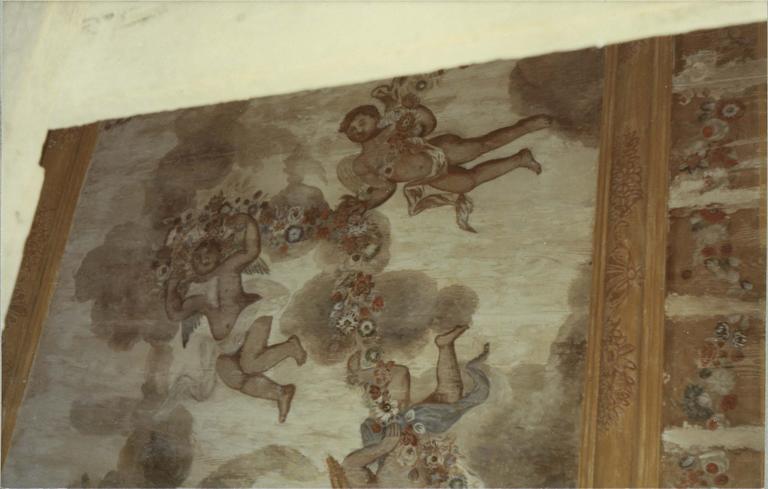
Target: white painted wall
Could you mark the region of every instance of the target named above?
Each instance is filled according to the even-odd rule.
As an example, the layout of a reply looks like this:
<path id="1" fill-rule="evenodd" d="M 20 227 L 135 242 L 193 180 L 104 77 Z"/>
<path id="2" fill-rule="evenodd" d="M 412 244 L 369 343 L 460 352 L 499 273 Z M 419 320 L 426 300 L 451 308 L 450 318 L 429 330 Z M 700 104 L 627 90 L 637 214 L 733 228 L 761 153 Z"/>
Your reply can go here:
<path id="1" fill-rule="evenodd" d="M 43 178 L 38 162 L 47 130 L 123 116 L 350 83 L 501 58 L 513 58 L 717 26 L 766 20 L 765 2 L 544 2 L 532 3 L 476 2 L 412 2 L 315 2 L 191 3 L 110 2 L 52 3 L 5 2 L 3 6 L 2 223 L 2 275 L 0 301 L 4 318 Z"/>

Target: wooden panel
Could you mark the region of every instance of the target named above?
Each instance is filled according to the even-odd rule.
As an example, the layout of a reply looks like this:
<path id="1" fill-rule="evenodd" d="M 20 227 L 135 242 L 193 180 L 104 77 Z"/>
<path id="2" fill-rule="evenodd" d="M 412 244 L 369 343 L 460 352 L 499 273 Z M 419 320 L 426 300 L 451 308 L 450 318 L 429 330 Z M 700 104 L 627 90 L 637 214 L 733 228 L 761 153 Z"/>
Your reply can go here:
<path id="1" fill-rule="evenodd" d="M 42 155 L 41 164 L 45 170 L 45 177 L 31 231 L 26 241 L 23 259 L 6 317 L 6 323 L 2 338 L 2 461 L 5 462 L 13 434 L 17 412 L 22 400 L 42 329 L 56 281 L 60 262 L 68 236 L 78 198 L 98 134 L 98 124 L 49 132 Z"/>
<path id="2" fill-rule="evenodd" d="M 668 250 L 665 379 L 663 418 L 663 487 L 762 486 L 764 461 L 765 303 L 765 213 L 766 24 L 749 24 L 684 34 L 675 37 L 675 71 L 673 80 L 672 139 L 670 162 L 670 245 Z"/>
<path id="3" fill-rule="evenodd" d="M 581 487 L 658 487 L 662 374 L 660 367 L 663 349 L 663 299 L 666 237 L 667 171 L 671 91 L 672 43 L 670 38 L 656 38 L 607 47 L 597 217 L 596 222 L 592 310 L 586 378 L 581 462 L 579 481 Z"/>

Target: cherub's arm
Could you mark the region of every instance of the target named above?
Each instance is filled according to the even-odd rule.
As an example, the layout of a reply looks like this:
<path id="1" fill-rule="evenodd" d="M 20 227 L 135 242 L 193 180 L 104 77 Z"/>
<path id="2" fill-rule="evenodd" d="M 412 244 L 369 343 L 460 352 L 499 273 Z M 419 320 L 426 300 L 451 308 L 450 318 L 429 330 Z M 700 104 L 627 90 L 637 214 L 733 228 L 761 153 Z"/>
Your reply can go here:
<path id="1" fill-rule="evenodd" d="M 396 448 L 399 442 L 401 432 L 399 424 L 392 423 L 387 426 L 384 438 L 377 444 L 359 449 L 349 454 L 344 460 L 342 465 L 345 469 L 358 470 L 364 468 L 378 459 L 384 456 Z"/>
<path id="2" fill-rule="evenodd" d="M 229 268 L 240 271 L 258 258 L 261 252 L 261 247 L 260 234 L 257 222 L 250 216 L 246 214 L 238 214 L 230 218 L 234 224 L 245 225 L 244 250 L 239 251 L 228 258 L 225 265 Z"/>
<path id="3" fill-rule="evenodd" d="M 355 174 L 367 185 L 366 193 L 360 197 L 365 205 L 365 209 L 368 210 L 378 207 L 388 200 L 395 192 L 397 188 L 397 184 L 384 178 L 377 173 L 375 169 L 370 167 L 367 163 L 367 160 L 356 160 L 354 167 Z"/>
<path id="4" fill-rule="evenodd" d="M 178 290 L 179 279 L 175 278 L 170 278 L 166 285 L 166 297 L 165 306 L 167 315 L 170 320 L 176 321 L 185 319 L 196 313 L 204 313 L 208 306 L 208 301 L 204 295 L 196 295 L 185 298 L 182 297 Z"/>

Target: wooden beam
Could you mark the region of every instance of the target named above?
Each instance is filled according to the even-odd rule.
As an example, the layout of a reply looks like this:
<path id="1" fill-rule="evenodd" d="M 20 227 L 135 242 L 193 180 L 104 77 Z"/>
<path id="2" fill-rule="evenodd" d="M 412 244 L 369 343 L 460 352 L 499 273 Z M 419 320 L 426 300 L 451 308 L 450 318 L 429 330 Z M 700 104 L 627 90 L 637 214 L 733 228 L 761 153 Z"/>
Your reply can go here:
<path id="1" fill-rule="evenodd" d="M 24 253 L 18 277 L 7 313 L 2 338 L 2 461 L 4 465 L 10 446 L 18 410 L 22 402 L 30 372 L 57 279 L 60 263 L 69 234 L 75 209 L 97 137 L 99 124 L 93 124 L 79 127 L 53 131 L 48 134 L 40 163 L 45 170 L 45 177 L 31 230 L 25 244 Z"/>
<path id="2" fill-rule="evenodd" d="M 584 487 L 658 487 L 660 474 L 661 419 L 668 176 L 668 161 L 670 137 L 671 81 L 673 66 L 673 38 L 663 37 L 610 46 L 605 49 L 605 72 L 597 205 L 594 238 L 592 299 L 583 408 L 579 486 Z"/>

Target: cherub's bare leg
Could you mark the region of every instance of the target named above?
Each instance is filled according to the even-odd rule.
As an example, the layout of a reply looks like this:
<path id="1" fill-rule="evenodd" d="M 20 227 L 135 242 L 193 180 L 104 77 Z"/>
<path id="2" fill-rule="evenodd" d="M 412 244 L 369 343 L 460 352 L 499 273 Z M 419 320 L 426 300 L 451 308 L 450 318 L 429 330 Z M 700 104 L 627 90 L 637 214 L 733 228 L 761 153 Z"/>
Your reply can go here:
<path id="1" fill-rule="evenodd" d="M 455 340 L 468 329 L 468 326 L 462 325 L 456 327 L 450 331 L 436 337 L 435 342 L 438 348 L 437 375 L 437 386 L 435 390 L 424 402 L 452 403 L 457 401 L 463 396 L 463 385 L 457 357 L 455 350 Z"/>
<path id="2" fill-rule="evenodd" d="M 250 375 L 243 373 L 236 356 L 220 355 L 216 363 L 216 370 L 221 380 L 229 387 L 256 398 L 272 400 L 278 402 L 279 416 L 279 422 L 283 423 L 290 409 L 292 399 L 295 393 L 296 387 L 292 384 L 281 386 L 265 376 L 260 374 Z"/>
<path id="3" fill-rule="evenodd" d="M 529 149 L 523 149 L 516 154 L 508 157 L 487 161 L 469 169 L 455 166 L 449 167 L 446 175 L 431 181 L 429 185 L 439 190 L 461 194 L 465 194 L 479 185 L 497 178 L 518 168 L 527 168 L 536 173 L 541 173 L 541 165 L 533 157 Z"/>
<path id="4" fill-rule="evenodd" d="M 444 152 L 449 165 L 460 165 L 474 160 L 482 155 L 505 145 L 528 133 L 550 127 L 553 119 L 547 115 L 537 115 L 520 120 L 516 124 L 498 129 L 479 137 L 469 138 L 462 138 L 456 135 L 450 134 L 441 135 L 427 141 L 433 145 L 441 148 Z"/>
<path id="5" fill-rule="evenodd" d="M 290 410 L 292 400 L 296 390 L 295 385 L 289 384 L 284 386 L 276 383 L 264 375 L 256 374 L 247 378 L 241 390 L 244 393 L 257 398 L 268 399 L 277 401 L 279 412 L 279 423 L 284 422 Z"/>
<path id="6" fill-rule="evenodd" d="M 240 354 L 240 366 L 245 374 L 252 374 L 265 372 L 288 357 L 294 358 L 299 366 L 305 362 L 307 355 L 297 336 L 292 336 L 286 341 L 268 347 L 268 340 L 271 330 L 272 318 L 264 316 L 255 320 L 248 332 Z"/>

